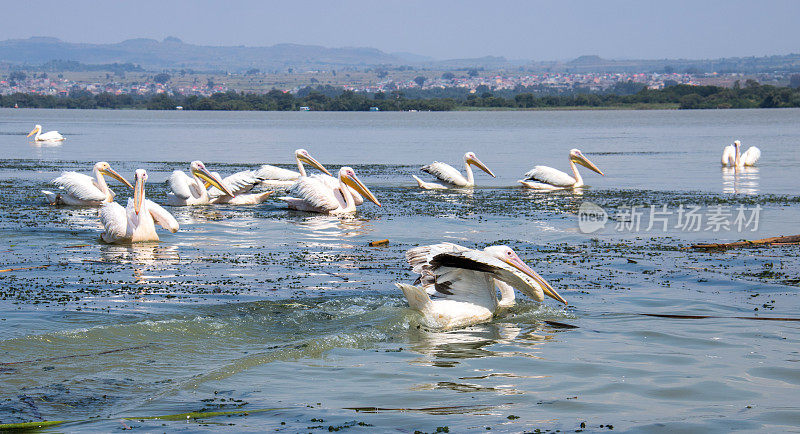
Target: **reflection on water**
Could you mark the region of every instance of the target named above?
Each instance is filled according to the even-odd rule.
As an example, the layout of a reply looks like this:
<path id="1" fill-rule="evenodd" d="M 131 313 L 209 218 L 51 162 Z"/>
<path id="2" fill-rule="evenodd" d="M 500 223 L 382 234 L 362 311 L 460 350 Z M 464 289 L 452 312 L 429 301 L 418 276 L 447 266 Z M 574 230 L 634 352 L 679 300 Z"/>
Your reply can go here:
<path id="1" fill-rule="evenodd" d="M 174 276 L 174 274 L 166 275 L 158 273 L 166 266 L 174 266 L 180 262 L 180 257 L 178 253 L 178 246 L 160 243 L 140 243 L 125 246 L 119 245 L 103 245 L 100 250 L 102 262 L 118 264 L 131 264 L 133 268 L 133 276 L 136 283 L 147 283 L 153 279 L 161 279 Z"/>
<path id="2" fill-rule="evenodd" d="M 747 166 L 741 168 L 729 167 L 722 167 L 723 193 L 748 194 L 759 194 L 759 167 Z"/>
<path id="3" fill-rule="evenodd" d="M 456 368 L 472 359 L 493 358 L 512 358 L 519 357 L 541 359 L 538 348 L 552 337 L 544 333 L 542 324 L 538 323 L 523 329 L 519 324 L 503 323 L 488 323 L 446 332 L 434 332 L 414 327 L 410 329 L 408 339 L 412 346 L 411 350 L 420 353 L 422 357 L 409 361 L 414 365 L 429 366 L 437 368 Z M 412 387 L 413 391 L 436 390 L 446 390 L 463 393 L 488 392 L 500 395 L 519 395 L 525 393 L 524 388 L 519 382 L 522 378 L 536 378 L 526 369 L 516 372 L 507 364 L 490 362 L 490 365 L 502 366 L 501 371 L 490 368 L 485 368 L 444 381 L 417 384 Z M 483 384 L 489 378 L 502 378 L 502 385 L 495 382 Z"/>
<path id="4" fill-rule="evenodd" d="M 437 366 L 448 367 L 455 366 L 458 362 L 449 359 L 460 359 L 490 357 L 502 357 L 516 354 L 496 349 L 489 348 L 496 344 L 509 344 L 513 342 L 518 345 L 522 343 L 532 348 L 542 344 L 550 339 L 550 335 L 544 334 L 544 326 L 539 323 L 529 325 L 529 329 L 523 330 L 518 324 L 504 323 L 489 323 L 446 332 L 430 331 L 423 328 L 413 327 L 409 329 L 409 341 L 412 345 L 411 349 L 426 356 L 424 361 L 418 359 L 417 363 L 430 364 Z M 519 337 L 521 342 L 515 342 Z"/>
<path id="5" fill-rule="evenodd" d="M 34 148 L 40 148 L 55 147 L 63 145 L 63 141 L 47 140 L 35 141 L 37 140 L 31 140 L 33 141 L 29 141 L 29 145 Z"/>
<path id="6" fill-rule="evenodd" d="M 308 239 L 321 241 L 322 240 L 335 240 L 342 237 L 349 238 L 364 235 L 372 232 L 374 228 L 369 224 L 370 220 L 362 218 L 357 218 L 353 216 L 340 216 L 314 215 L 303 218 L 297 222 L 297 226 L 305 235 Z"/>

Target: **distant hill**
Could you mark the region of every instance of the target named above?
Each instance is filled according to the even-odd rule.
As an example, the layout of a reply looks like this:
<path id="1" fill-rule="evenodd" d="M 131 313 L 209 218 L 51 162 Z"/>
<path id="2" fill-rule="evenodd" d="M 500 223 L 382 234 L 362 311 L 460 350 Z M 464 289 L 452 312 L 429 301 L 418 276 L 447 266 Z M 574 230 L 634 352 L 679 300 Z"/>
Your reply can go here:
<path id="1" fill-rule="evenodd" d="M 644 60 L 640 59 L 620 60 L 605 59 L 595 55 L 584 55 L 567 62 L 533 62 L 525 66 L 529 69 L 539 72 L 596 73 L 649 73 L 653 72 L 662 73 L 709 73 L 713 72 L 724 73 L 747 73 L 800 72 L 800 54 L 790 54 L 778 56 L 746 57 L 711 59 L 666 59 Z"/>
<path id="2" fill-rule="evenodd" d="M 27 39 L 0 40 L 0 61 L 13 64 L 38 65 L 55 60 L 75 61 L 86 64 L 137 64 L 147 69 L 182 69 L 235 71 L 257 68 L 263 70 L 284 70 L 288 68 L 323 68 L 388 64 L 406 64 L 408 60 L 371 48 L 357 47 L 337 48 L 292 44 L 279 44 L 267 47 L 255 47 L 235 46 L 219 47 L 188 44 L 175 37 L 169 37 L 161 41 L 150 39 L 133 39 L 114 44 L 97 44 L 71 43 L 48 37 L 34 37 Z"/>

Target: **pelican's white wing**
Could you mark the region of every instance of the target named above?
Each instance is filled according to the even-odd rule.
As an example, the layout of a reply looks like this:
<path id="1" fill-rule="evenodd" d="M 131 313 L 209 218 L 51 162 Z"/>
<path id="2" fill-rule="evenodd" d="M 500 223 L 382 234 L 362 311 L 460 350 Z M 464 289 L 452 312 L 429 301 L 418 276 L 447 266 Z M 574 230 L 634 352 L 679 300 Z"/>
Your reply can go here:
<path id="1" fill-rule="evenodd" d="M 535 181 L 546 184 L 559 187 L 570 187 L 576 183 L 576 179 L 566 173 L 548 166 L 536 166 L 524 175 L 526 181 Z"/>
<path id="2" fill-rule="evenodd" d="M 64 138 L 59 132 L 54 130 L 55 131 L 50 131 L 39 135 L 38 140 L 60 140 Z"/>
<path id="3" fill-rule="evenodd" d="M 254 176 L 263 180 L 268 180 L 291 181 L 296 180 L 300 177 L 300 173 L 296 171 L 285 169 L 270 165 L 262 165 L 260 168 L 255 170 Z"/>
<path id="4" fill-rule="evenodd" d="M 469 249 L 459 252 L 441 253 L 433 257 L 430 262 L 430 269 L 436 280 L 435 285 L 443 285 L 441 289 L 436 287 L 437 292 L 445 294 L 460 290 L 460 288 L 445 284 L 449 278 L 447 273 L 451 273 L 453 269 L 459 269 L 482 273 L 488 276 L 504 282 L 528 295 L 532 295 L 531 287 L 534 283 L 512 266 L 481 251 Z M 495 297 L 493 281 L 489 286 Z"/>
<path id="5" fill-rule="evenodd" d="M 102 240 L 108 243 L 112 243 L 129 236 L 128 231 L 129 224 L 126 211 L 122 206 L 115 202 L 110 202 L 103 205 L 99 211 L 100 219 L 105 231 L 101 234 Z"/>
<path id="6" fill-rule="evenodd" d="M 497 299 L 493 276 L 488 273 L 468 270 L 461 268 L 438 267 L 434 270 L 437 274 L 435 283 L 426 288 L 426 292 L 433 297 L 474 304 L 494 311 L 497 307 Z"/>
<path id="7" fill-rule="evenodd" d="M 179 229 L 179 225 L 176 219 L 167 211 L 164 208 L 152 201 L 146 199 L 146 208 L 156 223 L 173 233 L 177 232 Z"/>
<path id="8" fill-rule="evenodd" d="M 289 193 L 301 201 L 308 207 L 324 212 L 329 212 L 337 209 L 344 205 L 338 201 L 333 190 L 327 187 L 324 182 L 318 179 L 309 177 L 301 177 L 291 188 Z M 284 200 L 290 199 L 294 198 L 280 198 Z"/>
<path id="9" fill-rule="evenodd" d="M 456 185 L 466 185 L 467 180 L 459 171 L 448 164 L 436 161 L 431 164 L 422 167 L 421 170 L 434 176 L 444 182 Z"/>
<path id="10" fill-rule="evenodd" d="M 75 198 L 86 201 L 104 201 L 107 195 L 95 185 L 94 178 L 86 175 L 75 172 L 63 172 L 59 177 L 55 178 L 52 182 L 62 189 L 66 191 L 66 193 Z"/>
<path id="11" fill-rule="evenodd" d="M 247 170 L 249 171 L 241 171 L 228 176 L 222 179 L 222 183 L 230 189 L 234 196 L 248 192 L 254 188 L 254 186 L 261 182 L 263 180 L 256 176 L 254 171 Z M 208 191 L 210 196 L 222 196 L 226 194 L 213 186 L 211 186 Z"/>
<path id="12" fill-rule="evenodd" d="M 735 163 L 735 157 L 736 153 L 734 145 L 729 145 L 724 148 L 721 160 L 722 166 L 733 166 Z"/>
<path id="13" fill-rule="evenodd" d="M 740 158 L 742 159 L 744 165 L 749 166 L 753 165 L 760 159 L 761 153 L 760 149 L 752 145 L 747 151 L 742 154 Z"/>
<path id="14" fill-rule="evenodd" d="M 410 249 L 406 251 L 405 256 L 407 261 L 412 268 L 412 271 L 421 275 L 420 281 L 423 281 L 425 277 L 432 275 L 432 271 L 430 267 L 430 261 L 436 256 L 443 253 L 462 252 L 471 249 L 455 244 L 446 242 L 437 244 L 422 246 Z"/>
<path id="15" fill-rule="evenodd" d="M 175 169 L 168 179 L 167 182 L 172 192 L 175 196 L 185 200 L 189 199 L 193 194 L 192 189 L 189 182 L 193 182 L 193 178 L 190 177 L 183 172 Z"/>

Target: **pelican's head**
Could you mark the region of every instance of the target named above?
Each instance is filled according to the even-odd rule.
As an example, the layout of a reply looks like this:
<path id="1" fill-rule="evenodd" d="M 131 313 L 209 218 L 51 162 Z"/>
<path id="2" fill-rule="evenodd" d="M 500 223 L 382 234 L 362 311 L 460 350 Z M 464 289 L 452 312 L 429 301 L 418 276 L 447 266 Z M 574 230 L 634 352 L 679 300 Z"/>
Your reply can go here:
<path id="1" fill-rule="evenodd" d="M 735 140 L 734 142 L 734 146 L 738 149 L 739 147 L 740 149 L 741 143 L 739 140 Z"/>
<path id="2" fill-rule="evenodd" d="M 109 163 L 105 162 L 99 162 L 95 164 L 94 169 L 95 171 L 107 176 L 113 177 L 127 186 L 133 190 L 134 187 L 130 182 L 115 171 L 111 167 Z"/>
<path id="3" fill-rule="evenodd" d="M 29 137 L 41 131 L 42 128 L 41 125 L 36 124 L 34 128 L 27 136 L 28 137 Z"/>
<path id="4" fill-rule="evenodd" d="M 567 305 L 567 301 L 558 294 L 546 280 L 524 263 L 510 247 L 503 245 L 485 247 L 484 252 L 510 265 L 532 279 L 537 284 L 536 292 L 531 292 L 525 291 L 526 294 L 538 301 L 544 300 L 543 294 Z M 524 291 L 527 288 L 519 288 Z"/>
<path id="5" fill-rule="evenodd" d="M 496 177 L 491 170 L 482 163 L 477 157 L 474 152 L 467 152 L 464 157 L 466 163 L 469 164 L 474 165 L 484 171 L 492 177 Z"/>
<path id="6" fill-rule="evenodd" d="M 190 163 L 190 169 L 191 173 L 222 191 L 227 195 L 232 197 L 235 195 L 230 190 L 223 182 L 217 174 L 214 174 L 208 171 L 203 162 L 197 160 Z"/>
<path id="7" fill-rule="evenodd" d="M 134 210 L 137 215 L 140 213 L 142 205 L 145 199 L 144 186 L 148 176 L 144 169 L 137 169 L 135 172 L 135 177 L 134 198 L 133 196 L 134 204 Z"/>
<path id="8" fill-rule="evenodd" d="M 339 179 L 348 186 L 351 187 L 371 201 L 380 207 L 381 204 L 368 188 L 364 185 L 356 175 L 354 170 L 350 167 L 342 167 L 339 172 Z"/>
<path id="9" fill-rule="evenodd" d="M 571 149 L 569 155 L 572 162 L 579 164 L 599 174 L 604 176 L 604 173 L 593 163 L 589 159 L 583 155 L 581 151 L 577 149 Z"/>
<path id="10" fill-rule="evenodd" d="M 307 163 L 330 176 L 332 176 L 328 170 L 316 160 L 312 157 L 310 155 L 308 151 L 304 149 L 298 149 L 294 152 L 297 160 Z"/>

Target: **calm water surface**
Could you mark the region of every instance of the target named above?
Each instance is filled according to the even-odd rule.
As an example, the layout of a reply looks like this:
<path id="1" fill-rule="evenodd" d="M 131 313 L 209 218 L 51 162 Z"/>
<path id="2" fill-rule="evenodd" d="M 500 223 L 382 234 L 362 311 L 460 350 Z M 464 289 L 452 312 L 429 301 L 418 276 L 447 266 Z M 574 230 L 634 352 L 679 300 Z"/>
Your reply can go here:
<path id="1" fill-rule="evenodd" d="M 131 427 L 138 430 L 327 432 L 329 427 L 355 431 L 433 431 L 446 425 L 452 432 L 562 430 L 661 432 L 800 431 L 800 322 L 757 318 L 797 318 L 800 265 L 798 246 L 710 253 L 681 249 L 695 242 L 738 240 L 799 233 L 800 209 L 796 180 L 800 157 L 800 110 L 403 113 L 253 113 L 110 111 L 0 110 L 0 268 L 44 267 L 0 272 L 0 423 L 64 419 L 57 431 L 108 431 Z M 46 206 L 38 194 L 62 169 L 88 172 L 95 161 L 106 160 L 127 176 L 140 167 L 149 170 L 148 198 L 164 202 L 168 174 L 197 158 L 223 174 L 268 163 L 292 167 L 292 150 L 302 146 L 330 168 L 351 164 L 385 206 L 364 205 L 353 219 L 287 212 L 277 200 L 253 207 L 171 208 L 182 227 L 178 234 L 161 233 L 161 242 L 130 247 L 101 245 L 96 210 Z M 447 240 L 478 248 L 497 243 L 509 244 L 571 303 L 569 307 L 525 301 L 494 322 L 450 332 L 420 330 L 393 282 L 414 280 L 402 257 L 409 247 Z M 581 170 L 589 188 L 579 192 L 534 193 L 517 187 L 516 180 L 536 163 L 568 170 L 567 152 L 579 147 L 607 176 Z M 469 149 L 498 175 L 495 180 L 479 171 L 474 191 L 420 192 L 410 177 L 420 165 L 438 159 L 458 166 Z M 674 212 L 681 205 L 698 205 L 703 213 L 759 209 L 758 227 L 683 230 Z M 718 167 L 722 148 L 736 138 L 763 151 L 758 168 L 733 174 Z M 579 232 L 576 214 L 585 201 L 600 205 L 611 216 L 604 229 L 590 235 Z M 23 137 L 37 123 L 68 136 L 61 146 L 36 146 Z M 198 411 L 247 410 L 249 414 L 174 421 L 141 418 Z M 670 227 L 646 230 L 649 205 L 668 206 Z M 646 212 L 640 231 L 617 229 L 633 206 Z M 368 248 L 369 241 L 389 238 L 389 246 Z M 665 318 L 650 315 L 691 315 L 695 318 Z M 131 192 L 114 187 L 123 202 Z"/>

